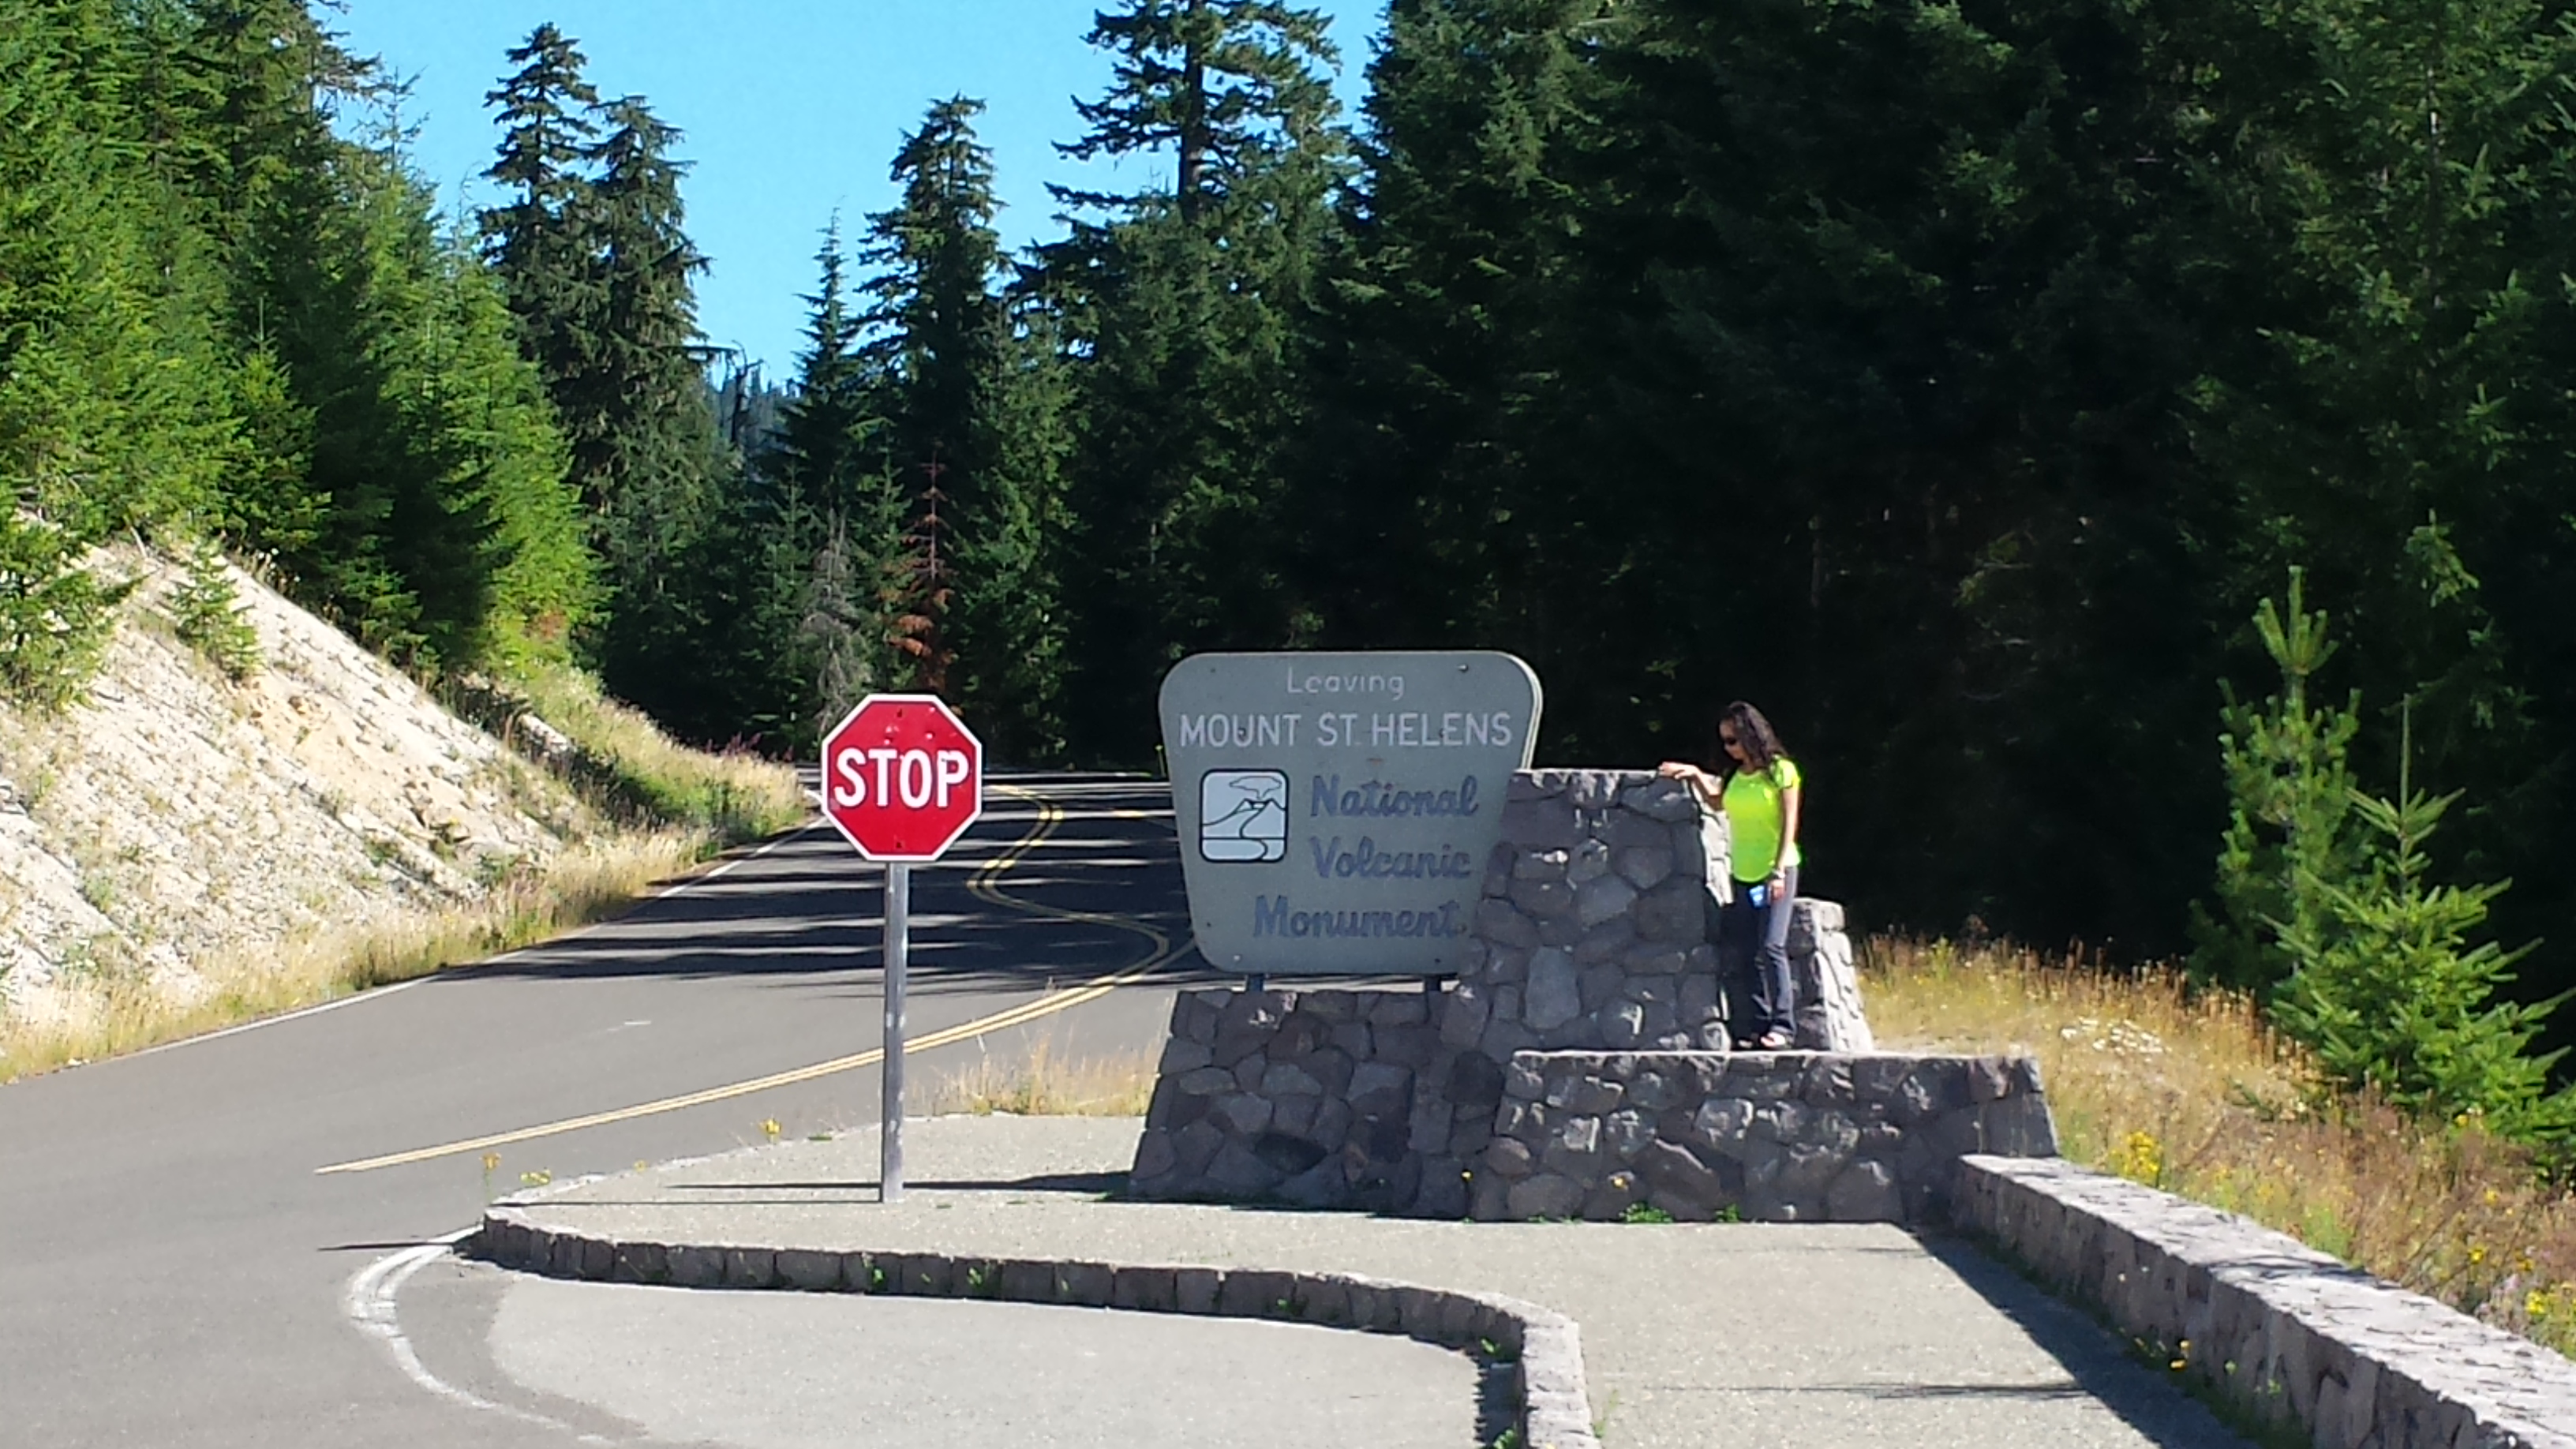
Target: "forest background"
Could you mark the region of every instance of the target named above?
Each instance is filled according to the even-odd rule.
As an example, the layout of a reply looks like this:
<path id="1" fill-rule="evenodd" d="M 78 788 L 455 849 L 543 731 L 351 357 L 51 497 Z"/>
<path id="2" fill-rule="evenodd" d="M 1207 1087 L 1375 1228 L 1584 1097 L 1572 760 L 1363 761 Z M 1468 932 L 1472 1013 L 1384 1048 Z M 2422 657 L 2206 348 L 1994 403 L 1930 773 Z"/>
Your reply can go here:
<path id="1" fill-rule="evenodd" d="M 1151 766 L 1154 688 L 1171 660 L 1209 648 L 1505 647 L 1549 684 L 1543 762 L 1630 763 L 1708 754 L 1713 706 L 1740 695 L 1767 706 L 1813 782 L 1812 883 L 1886 925 L 2081 942 L 2266 990 L 2369 933 L 2331 889 L 2470 881 L 2436 944 L 2539 941 L 2510 990 L 2533 1003 L 2576 985 L 2569 758 L 2576 745 L 2576 116 L 2576 14 L 2532 0 L 1394 0 L 1354 118 L 1324 80 L 1340 57 L 1324 18 L 1265 0 L 1124 0 L 1091 30 L 1116 70 L 1064 143 L 1075 155 L 1159 157 L 1152 185 L 1064 195 L 1060 234 L 1006 254 L 973 98 L 935 99 L 890 162 L 899 204 L 827 223 L 794 376 L 731 372 L 698 334 L 680 132 L 545 26 L 496 64 L 487 206 L 448 216 L 408 163 L 383 74 L 300 0 L 0 0 L 0 461 L 17 503 L 0 521 L 0 689 L 39 702 L 77 693 L 109 603 L 81 560 L 109 536 L 219 542 L 424 677 L 583 667 L 684 735 L 790 755 L 868 688 L 939 689 L 1011 763 Z M 2368 797 L 2460 792 L 2437 840 L 2380 830 Z"/>

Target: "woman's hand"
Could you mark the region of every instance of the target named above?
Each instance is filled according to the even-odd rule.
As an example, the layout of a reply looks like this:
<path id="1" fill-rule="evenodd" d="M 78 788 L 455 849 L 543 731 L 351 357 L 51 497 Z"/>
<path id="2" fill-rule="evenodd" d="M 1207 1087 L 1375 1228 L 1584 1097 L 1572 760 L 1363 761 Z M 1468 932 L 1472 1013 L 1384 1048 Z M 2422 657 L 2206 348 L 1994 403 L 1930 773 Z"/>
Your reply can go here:
<path id="1" fill-rule="evenodd" d="M 1706 773 L 1698 767 L 1685 762 L 1668 760 L 1659 764 L 1656 773 L 1662 777 L 1682 780 L 1694 783 L 1705 783 Z"/>

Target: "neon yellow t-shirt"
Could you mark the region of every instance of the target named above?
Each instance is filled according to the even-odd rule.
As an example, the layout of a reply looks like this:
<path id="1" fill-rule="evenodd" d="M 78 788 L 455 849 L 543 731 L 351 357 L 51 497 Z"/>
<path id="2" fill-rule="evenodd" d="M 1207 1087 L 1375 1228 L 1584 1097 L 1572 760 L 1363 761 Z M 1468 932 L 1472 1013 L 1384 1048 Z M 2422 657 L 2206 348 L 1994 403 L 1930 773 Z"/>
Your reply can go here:
<path id="1" fill-rule="evenodd" d="M 1801 775 L 1793 762 L 1784 756 L 1775 759 L 1771 770 L 1757 774 L 1738 771 L 1729 774 L 1721 799 L 1730 828 L 1732 876 L 1739 882 L 1754 883 L 1766 880 L 1773 871 L 1785 825 L 1784 792 L 1801 786 Z M 1793 842 L 1782 867 L 1799 866 L 1803 854 Z"/>

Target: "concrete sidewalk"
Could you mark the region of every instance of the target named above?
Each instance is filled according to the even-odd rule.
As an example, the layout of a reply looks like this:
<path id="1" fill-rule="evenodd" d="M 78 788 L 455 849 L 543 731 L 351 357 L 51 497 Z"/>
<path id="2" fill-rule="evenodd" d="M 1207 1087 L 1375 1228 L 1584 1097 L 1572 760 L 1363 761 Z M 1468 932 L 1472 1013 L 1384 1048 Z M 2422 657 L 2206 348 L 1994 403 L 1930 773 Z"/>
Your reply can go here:
<path id="1" fill-rule="evenodd" d="M 850 1252 L 906 1252 L 1363 1274 L 1422 1285 L 1506 1294 L 1552 1308 L 1579 1322 L 1593 1416 L 1612 1449 L 1831 1449 L 1835 1446 L 2025 1446 L 2029 1449 L 2238 1446 L 2242 1441 L 2096 1325 L 1963 1244 L 1863 1225 L 1473 1224 L 1104 1200 L 1119 1186 L 1139 1128 L 1133 1119 L 961 1117 L 913 1122 L 906 1131 L 909 1195 L 891 1209 L 876 1202 L 875 1135 L 792 1143 L 620 1174 L 543 1195 L 518 1209 L 533 1226 L 613 1240 Z M 1150 1392 L 1152 1368 L 1136 1365 L 1138 1392 Z"/>

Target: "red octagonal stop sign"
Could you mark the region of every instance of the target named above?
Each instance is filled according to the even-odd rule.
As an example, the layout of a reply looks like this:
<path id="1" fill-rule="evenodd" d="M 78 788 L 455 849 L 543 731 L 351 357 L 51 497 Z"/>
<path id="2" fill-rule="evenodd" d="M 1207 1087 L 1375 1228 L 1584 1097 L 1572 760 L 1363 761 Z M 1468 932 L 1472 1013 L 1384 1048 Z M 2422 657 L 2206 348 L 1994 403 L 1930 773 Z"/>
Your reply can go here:
<path id="1" fill-rule="evenodd" d="M 981 814 L 982 759 L 980 743 L 940 698 L 924 695 L 872 695 L 860 703 L 822 742 L 824 812 L 863 855 L 879 862 L 922 863 L 937 859 Z"/>

